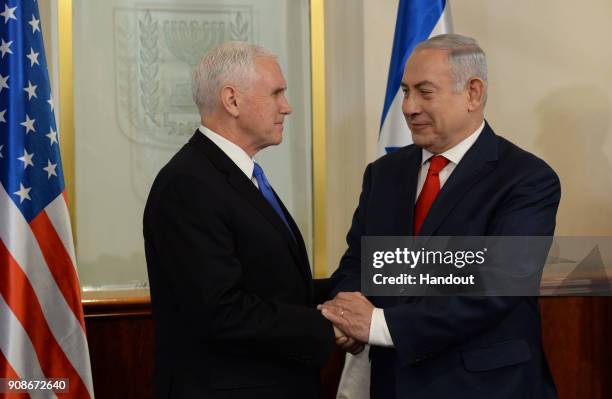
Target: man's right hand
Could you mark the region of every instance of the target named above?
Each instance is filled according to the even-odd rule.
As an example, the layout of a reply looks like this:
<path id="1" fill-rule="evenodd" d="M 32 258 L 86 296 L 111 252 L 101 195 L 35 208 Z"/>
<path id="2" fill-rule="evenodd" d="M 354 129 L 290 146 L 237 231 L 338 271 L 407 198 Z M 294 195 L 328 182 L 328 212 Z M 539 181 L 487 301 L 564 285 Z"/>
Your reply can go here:
<path id="1" fill-rule="evenodd" d="M 336 345 L 340 347 L 341 349 L 354 355 L 355 355 L 363 351 L 365 344 L 351 337 L 349 337 L 341 330 L 332 324 L 334 332 Z"/>

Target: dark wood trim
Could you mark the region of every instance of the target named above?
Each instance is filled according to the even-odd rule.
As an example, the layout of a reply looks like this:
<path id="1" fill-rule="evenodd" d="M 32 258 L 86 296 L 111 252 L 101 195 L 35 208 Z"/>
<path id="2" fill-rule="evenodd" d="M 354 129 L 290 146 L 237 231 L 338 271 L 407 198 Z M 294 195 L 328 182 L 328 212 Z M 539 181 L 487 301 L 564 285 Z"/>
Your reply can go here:
<path id="1" fill-rule="evenodd" d="M 133 290 L 83 291 L 82 298 L 82 302 L 85 314 L 85 318 L 110 317 L 122 317 L 151 315 L 151 307 L 149 289 L 135 289 Z"/>

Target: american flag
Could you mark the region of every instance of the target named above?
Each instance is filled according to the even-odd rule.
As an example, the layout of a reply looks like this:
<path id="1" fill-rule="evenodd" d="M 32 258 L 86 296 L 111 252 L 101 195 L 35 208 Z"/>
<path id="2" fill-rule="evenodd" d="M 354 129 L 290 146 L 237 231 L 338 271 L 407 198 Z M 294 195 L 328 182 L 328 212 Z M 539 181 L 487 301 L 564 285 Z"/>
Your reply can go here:
<path id="1" fill-rule="evenodd" d="M 45 378 L 68 378 L 70 390 L 68 394 L 31 392 L 32 397 L 52 397 L 93 398 L 93 388 L 71 229 L 66 200 L 57 131 L 41 29 L 38 6 L 35 0 L 0 0 L 0 378 L 39 380 Z"/>

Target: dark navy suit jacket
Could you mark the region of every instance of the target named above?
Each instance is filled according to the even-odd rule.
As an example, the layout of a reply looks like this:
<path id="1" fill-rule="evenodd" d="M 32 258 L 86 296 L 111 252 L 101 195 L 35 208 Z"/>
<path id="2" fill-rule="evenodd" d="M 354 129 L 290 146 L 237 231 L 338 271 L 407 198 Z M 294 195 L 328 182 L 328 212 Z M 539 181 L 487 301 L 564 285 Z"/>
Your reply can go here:
<path id="1" fill-rule="evenodd" d="M 278 199 L 292 232 L 249 179 L 224 152 L 197 130 L 192 138 L 159 173 L 150 192 L 144 216 L 144 234 L 155 330 L 154 398 L 192 399 L 203 398 L 283 399 L 288 398 L 313 399 L 319 397 L 320 370 L 335 347 L 332 325 L 314 308 L 321 300 L 317 285 L 312 281 L 306 250 L 299 230 L 290 214 Z"/>
<path id="2" fill-rule="evenodd" d="M 384 309 L 385 317 L 395 348 L 371 347 L 372 380 L 371 389 L 372 398 L 555 398 L 556 392 L 542 348 L 538 299 L 531 297 L 387 297 L 370 298 L 375 305 Z M 422 236 L 553 236 L 560 197 L 560 184 L 557 175 L 545 162 L 495 134 L 486 123 L 484 130 L 457 166 L 441 190 L 425 220 L 421 230 Z M 332 278 L 335 292 L 360 290 L 361 236 L 412 235 L 414 205 L 422 150 L 413 144 L 379 159 L 368 166 L 365 172 L 362 192 L 347 239 L 348 249 Z"/>

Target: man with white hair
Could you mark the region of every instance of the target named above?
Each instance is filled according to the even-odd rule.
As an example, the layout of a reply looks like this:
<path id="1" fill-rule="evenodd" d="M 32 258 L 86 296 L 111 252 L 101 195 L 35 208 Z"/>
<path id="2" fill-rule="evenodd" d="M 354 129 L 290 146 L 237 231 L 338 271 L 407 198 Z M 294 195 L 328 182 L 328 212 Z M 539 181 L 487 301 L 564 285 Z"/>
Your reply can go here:
<path id="1" fill-rule="evenodd" d="M 361 270 L 361 236 L 550 236 L 554 234 L 556 214 L 560 198 L 560 185 L 557 175 L 545 162 L 495 134 L 483 117 L 487 93 L 487 71 L 485 55 L 474 39 L 452 33 L 431 38 L 417 46 L 407 62 L 401 85 L 404 91 L 403 112 L 412 134 L 413 144 L 385 156 L 370 164 L 365 171 L 362 192 L 347 239 L 348 248 L 332 278 L 336 297 L 322 306 L 322 313 L 348 335 L 371 345 L 371 397 L 387 399 L 400 398 L 421 399 L 444 398 L 555 398 L 556 392 L 542 347 L 539 308 L 535 297 L 478 297 L 456 296 L 404 297 L 366 297 L 360 294 Z"/>
<path id="2" fill-rule="evenodd" d="M 318 284 L 313 283 L 303 239 L 293 219 L 271 187 L 261 167 L 252 159 L 260 149 L 281 143 L 284 119 L 292 110 L 285 96 L 286 83 L 275 56 L 263 47 L 231 41 L 210 50 L 197 67 L 193 80 L 193 96 L 200 112 L 202 124 L 189 141 L 158 174 L 150 192 L 144 215 L 144 234 L 155 330 L 155 398 L 318 398 L 320 369 L 333 350 L 335 341 L 350 350 L 351 342 L 316 310 Z"/>

